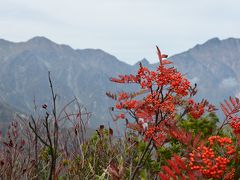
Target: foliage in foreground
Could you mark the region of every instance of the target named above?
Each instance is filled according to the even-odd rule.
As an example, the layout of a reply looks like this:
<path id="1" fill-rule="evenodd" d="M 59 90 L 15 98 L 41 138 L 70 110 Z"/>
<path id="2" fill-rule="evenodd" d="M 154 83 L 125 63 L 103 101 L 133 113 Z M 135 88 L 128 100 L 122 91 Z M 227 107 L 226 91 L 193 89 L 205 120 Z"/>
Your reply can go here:
<path id="1" fill-rule="evenodd" d="M 6 134 L 1 136 L 0 155 L 0 179 L 111 179 L 115 180 L 128 179 L 238 179 L 240 175 L 240 156 L 239 152 L 240 138 L 240 118 L 237 114 L 240 110 L 240 102 L 238 98 L 230 98 L 220 105 L 225 117 L 220 126 L 217 126 L 218 119 L 214 113 L 217 109 L 206 100 L 195 102 L 193 98 L 197 92 L 196 84 L 193 88 L 187 79 L 173 67 L 171 62 L 166 59 L 167 55 L 162 54 L 158 48 L 159 65 L 154 72 L 141 65 L 136 75 L 121 75 L 117 78 L 111 78 L 111 81 L 122 84 L 135 84 L 139 87 L 139 91 L 133 92 L 105 93 L 111 98 L 115 100 L 116 104 L 111 113 L 114 121 L 126 121 L 126 127 L 122 137 L 118 138 L 110 127 L 100 126 L 91 136 L 87 136 L 87 124 L 91 114 L 74 100 L 61 109 L 57 108 L 56 97 L 49 73 L 49 81 L 52 94 L 52 107 L 43 104 L 40 112 L 28 118 L 21 118 L 10 125 Z M 69 111 L 69 106 L 75 107 L 75 112 Z"/>

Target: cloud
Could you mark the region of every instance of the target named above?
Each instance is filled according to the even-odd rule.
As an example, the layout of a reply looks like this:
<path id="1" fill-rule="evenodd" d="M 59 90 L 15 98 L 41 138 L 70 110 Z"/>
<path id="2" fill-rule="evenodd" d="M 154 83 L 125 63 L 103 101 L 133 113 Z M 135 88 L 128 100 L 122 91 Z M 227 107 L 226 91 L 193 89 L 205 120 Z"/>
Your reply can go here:
<path id="1" fill-rule="evenodd" d="M 228 77 L 228 78 L 222 80 L 220 84 L 220 87 L 227 88 L 233 88 L 237 86 L 238 84 L 237 80 L 236 79 L 232 77 Z"/>

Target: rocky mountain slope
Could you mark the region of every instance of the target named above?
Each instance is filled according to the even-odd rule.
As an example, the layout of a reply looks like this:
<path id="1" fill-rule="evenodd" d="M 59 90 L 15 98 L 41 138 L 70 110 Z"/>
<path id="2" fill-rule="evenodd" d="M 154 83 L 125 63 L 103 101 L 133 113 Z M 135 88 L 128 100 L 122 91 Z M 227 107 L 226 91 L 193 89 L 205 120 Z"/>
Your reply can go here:
<path id="1" fill-rule="evenodd" d="M 199 96 L 202 98 L 206 97 L 213 102 L 217 104 L 229 96 L 238 96 L 240 88 L 240 74 L 239 70 L 240 62 L 240 39 L 228 38 L 230 39 L 220 40 L 218 38 L 214 38 L 209 40 L 205 43 L 201 45 L 197 45 L 185 52 L 176 55 L 170 58 L 176 63 L 179 70 L 185 73 L 190 79 L 193 83 L 197 83 L 199 88 Z"/>

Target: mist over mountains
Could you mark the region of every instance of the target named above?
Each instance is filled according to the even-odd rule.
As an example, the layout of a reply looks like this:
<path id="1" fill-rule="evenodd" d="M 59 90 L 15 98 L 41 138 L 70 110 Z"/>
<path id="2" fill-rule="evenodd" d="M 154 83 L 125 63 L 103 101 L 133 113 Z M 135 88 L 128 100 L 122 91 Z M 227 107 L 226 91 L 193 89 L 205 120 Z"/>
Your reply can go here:
<path id="1" fill-rule="evenodd" d="M 34 106 L 33 101 L 35 98 L 36 103 L 40 105 L 45 103 L 50 104 L 50 91 L 48 81 L 48 71 L 51 71 L 52 78 L 55 90 L 59 97 L 59 104 L 64 105 L 75 97 L 93 113 L 90 125 L 95 127 L 103 123 L 105 124 L 112 121 L 107 108 L 113 105 L 113 101 L 104 95 L 108 91 L 124 90 L 126 86 L 117 85 L 109 81 L 109 77 L 114 77 L 120 74 L 127 74 L 136 72 L 139 62 L 134 65 L 130 65 L 99 49 L 72 49 L 70 46 L 57 44 L 44 37 L 35 37 L 25 42 L 20 42 L 16 43 L 0 39 L 0 122 L 10 121 L 11 114 L 16 111 L 23 112 L 27 114 L 32 112 Z M 240 65 L 240 39 L 232 38 L 221 40 L 217 38 L 213 38 L 182 53 L 173 56 L 169 58 L 179 70 L 189 78 L 192 83 L 198 83 L 198 99 L 206 98 L 211 102 L 217 104 L 230 96 L 237 96 L 240 92 L 240 75 L 239 71 Z M 145 65 L 154 68 L 158 64 L 151 64 L 145 59 L 140 61 Z M 128 87 L 129 91 L 132 88 Z"/>

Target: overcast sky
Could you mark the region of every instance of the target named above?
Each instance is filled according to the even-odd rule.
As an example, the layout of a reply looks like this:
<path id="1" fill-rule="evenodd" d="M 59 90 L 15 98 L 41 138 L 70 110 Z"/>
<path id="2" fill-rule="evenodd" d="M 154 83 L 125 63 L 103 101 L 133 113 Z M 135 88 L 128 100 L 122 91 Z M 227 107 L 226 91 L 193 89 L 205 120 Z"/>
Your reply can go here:
<path id="1" fill-rule="evenodd" d="M 44 36 L 58 43 L 63 43 L 79 49 L 90 48 L 100 48 L 114 55 L 121 60 L 132 64 L 140 60 L 145 57 L 151 62 L 156 62 L 157 60 L 155 45 L 157 45 L 166 53 L 170 55 L 184 51 L 211 38 L 216 37 L 223 39 L 230 37 L 240 38 L 240 0 L 84 0 L 0 0 L 0 38 L 12 41 L 25 41 L 35 36 Z"/>

